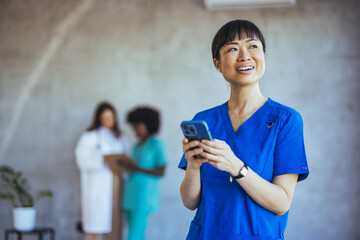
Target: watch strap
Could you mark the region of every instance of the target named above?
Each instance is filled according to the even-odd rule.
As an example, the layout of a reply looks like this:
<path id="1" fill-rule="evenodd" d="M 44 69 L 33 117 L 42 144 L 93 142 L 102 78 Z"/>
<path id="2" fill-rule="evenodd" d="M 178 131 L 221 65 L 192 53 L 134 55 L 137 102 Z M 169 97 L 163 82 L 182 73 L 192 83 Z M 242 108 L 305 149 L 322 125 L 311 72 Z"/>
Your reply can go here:
<path id="1" fill-rule="evenodd" d="M 247 165 L 244 163 L 244 165 L 240 170 L 238 175 L 233 177 L 233 178 L 238 179 L 239 179 L 246 176 L 247 173 L 249 169 Z"/>

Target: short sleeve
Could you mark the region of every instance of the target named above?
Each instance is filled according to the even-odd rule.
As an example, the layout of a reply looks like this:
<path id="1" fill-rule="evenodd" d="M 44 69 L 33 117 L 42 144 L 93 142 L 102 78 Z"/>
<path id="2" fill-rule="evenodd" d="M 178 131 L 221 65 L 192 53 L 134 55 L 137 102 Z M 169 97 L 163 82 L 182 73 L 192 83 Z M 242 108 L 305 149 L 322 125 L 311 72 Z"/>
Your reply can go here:
<path id="1" fill-rule="evenodd" d="M 85 132 L 80 138 L 75 149 L 76 162 L 80 170 L 83 170 L 92 171 L 101 169 L 106 168 L 106 164 L 104 163 L 103 156 L 97 146 L 97 141 L 96 137 L 93 133 L 89 132 Z"/>
<path id="2" fill-rule="evenodd" d="M 182 168 L 180 169 L 186 170 L 187 164 L 187 159 L 186 161 L 185 156 L 183 153 L 183 155 L 178 166 L 178 168 Z"/>
<path id="3" fill-rule="evenodd" d="M 285 121 L 278 135 L 276 144 L 274 160 L 274 176 L 286 174 L 299 174 L 298 182 L 307 178 L 309 171 L 305 151 L 303 132 L 303 121 L 300 114 L 297 111 L 288 117 Z"/>
<path id="4" fill-rule="evenodd" d="M 160 141 L 157 141 L 156 148 L 156 153 L 157 151 L 156 156 L 157 156 L 156 161 L 157 161 L 156 164 L 158 166 L 165 166 L 167 162 L 166 159 L 166 149 L 164 143 Z"/>

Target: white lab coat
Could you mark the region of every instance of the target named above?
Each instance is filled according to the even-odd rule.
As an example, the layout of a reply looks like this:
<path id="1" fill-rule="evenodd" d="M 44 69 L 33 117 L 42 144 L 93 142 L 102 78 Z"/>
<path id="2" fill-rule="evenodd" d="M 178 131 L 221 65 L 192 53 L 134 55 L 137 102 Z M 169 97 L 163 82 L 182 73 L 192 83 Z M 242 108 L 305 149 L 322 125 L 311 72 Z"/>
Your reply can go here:
<path id="1" fill-rule="evenodd" d="M 104 161 L 104 155 L 128 152 L 127 144 L 122 137 L 116 138 L 111 131 L 103 127 L 98 128 L 98 129 L 83 133 L 79 140 L 75 150 L 76 162 L 81 174 L 81 194 L 82 220 L 83 228 L 86 233 L 107 233 L 111 232 L 112 216 L 112 195 L 113 175 L 107 164 Z"/>

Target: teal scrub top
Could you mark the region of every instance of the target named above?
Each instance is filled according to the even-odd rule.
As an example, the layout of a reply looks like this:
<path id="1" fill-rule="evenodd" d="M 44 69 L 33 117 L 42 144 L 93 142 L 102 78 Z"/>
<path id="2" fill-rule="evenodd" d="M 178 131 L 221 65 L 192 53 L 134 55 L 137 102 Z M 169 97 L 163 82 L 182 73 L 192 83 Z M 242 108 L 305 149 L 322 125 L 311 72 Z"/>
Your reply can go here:
<path id="1" fill-rule="evenodd" d="M 138 211 L 155 212 L 160 210 L 160 177 L 153 176 L 141 173 L 132 173 L 134 174 L 129 174 L 125 184 L 123 199 L 123 209 L 131 211 Z M 162 141 L 153 136 L 143 143 L 137 143 L 133 149 L 132 154 L 132 158 L 143 168 L 151 169 L 161 167 L 166 165 L 166 160 L 165 147 Z"/>
<path id="2" fill-rule="evenodd" d="M 299 174 L 298 182 L 305 179 L 309 174 L 304 145 L 302 119 L 299 112 L 270 99 L 259 109 L 235 132 L 229 115 L 227 102 L 221 105 L 199 113 L 193 119 L 206 121 L 213 138 L 225 141 L 229 145 L 236 156 L 243 161 L 254 171 L 265 180 L 271 182 L 275 176 L 286 174 Z M 229 182 L 229 173 L 217 169 L 208 163 L 203 163 L 200 169 L 201 187 L 201 200 L 187 236 L 187 240 L 279 240 L 284 239 L 284 232 L 287 224 L 288 212 L 280 217 L 257 204 L 241 187 L 237 181 Z M 183 155 L 179 164 L 179 168 L 186 169 L 187 162 Z"/>

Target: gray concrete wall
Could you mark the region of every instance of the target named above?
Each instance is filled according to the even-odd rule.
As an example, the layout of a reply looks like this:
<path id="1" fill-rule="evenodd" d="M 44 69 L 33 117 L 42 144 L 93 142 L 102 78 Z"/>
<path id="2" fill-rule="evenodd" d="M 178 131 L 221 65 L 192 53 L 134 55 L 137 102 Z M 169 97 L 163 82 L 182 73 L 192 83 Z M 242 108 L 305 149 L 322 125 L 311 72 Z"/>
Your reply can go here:
<path id="1" fill-rule="evenodd" d="M 36 205 L 38 212 L 37 226 L 48 225 L 55 227 L 60 240 L 79 239 L 74 226 L 80 215 L 80 196 L 79 173 L 74 160 L 74 147 L 80 135 L 88 125 L 95 105 L 103 99 L 113 102 L 119 113 L 121 126 L 130 141 L 134 140 L 131 130 L 123 121 L 127 111 L 136 105 L 145 103 L 157 106 L 162 112 L 163 123 L 160 136 L 168 145 L 169 164 L 162 186 L 162 212 L 151 217 L 147 234 L 148 239 L 160 239 L 179 240 L 184 239 L 194 212 L 185 209 L 180 201 L 179 188 L 184 172 L 176 168 L 182 152 L 180 143 L 182 138 L 179 126 L 181 120 L 190 118 L 198 111 L 225 102 L 229 95 L 229 87 L 212 65 L 210 46 L 214 34 L 225 22 L 237 18 L 248 19 L 256 23 L 264 33 L 268 43 L 267 69 L 261 83 L 263 94 L 299 110 L 304 118 L 306 147 L 311 174 L 307 180 L 298 184 L 292 206 L 286 233 L 287 239 L 348 239 L 360 239 L 360 182 L 358 176 L 360 172 L 360 131 L 358 120 L 360 116 L 360 52 L 359 41 L 360 3 L 355 0 L 298 0 L 297 7 L 268 9 L 208 11 L 204 9 L 200 0 L 61 0 L 39 0 L 35 1 L 13 0 L 1 0 L 0 5 L 0 164 L 9 164 L 29 177 L 34 189 L 51 188 L 55 193 L 55 199 L 39 201 Z M 7 228 L 12 226 L 11 206 L 8 202 L 0 201 L 0 235 Z"/>

